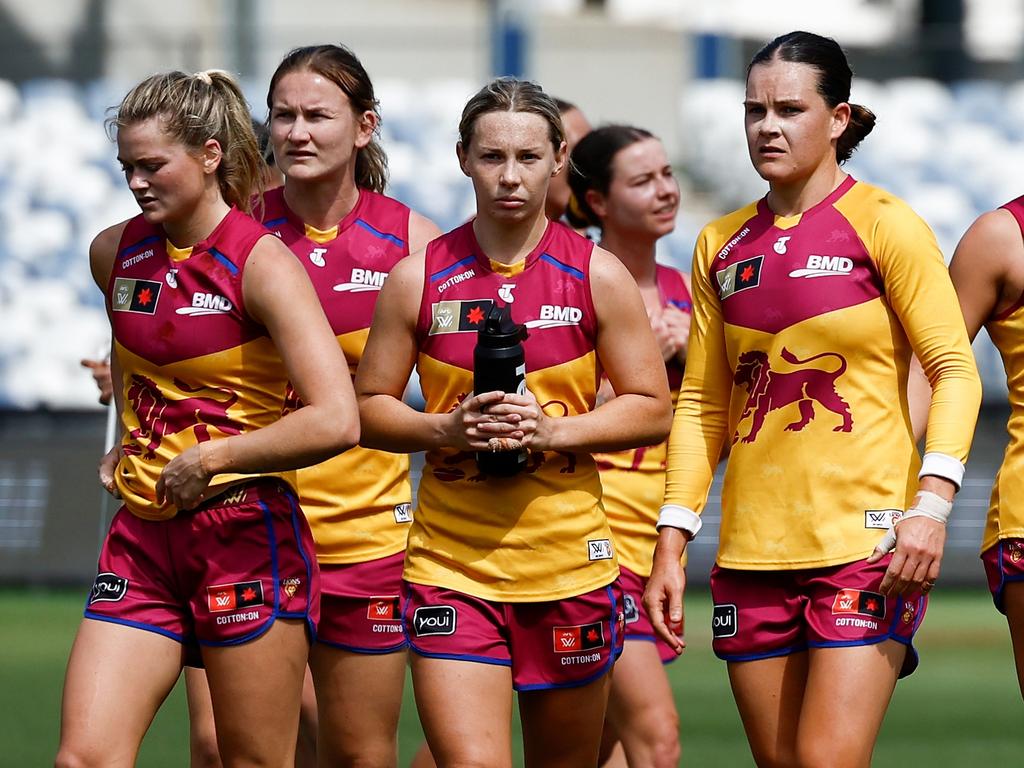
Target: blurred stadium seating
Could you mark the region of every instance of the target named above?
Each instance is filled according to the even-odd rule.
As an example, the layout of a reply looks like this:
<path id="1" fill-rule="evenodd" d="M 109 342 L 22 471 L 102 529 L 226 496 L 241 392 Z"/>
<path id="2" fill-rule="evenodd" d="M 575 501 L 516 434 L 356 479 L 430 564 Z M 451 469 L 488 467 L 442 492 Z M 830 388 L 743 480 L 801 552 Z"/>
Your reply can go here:
<path id="1" fill-rule="evenodd" d="M 108 108 L 119 101 L 122 90 L 107 80 L 82 88 L 64 80 L 31 80 L 18 87 L 0 80 L 0 295 L 5 321 L 0 327 L 0 408 L 89 408 L 96 402 L 90 377 L 77 366 L 80 357 L 97 354 L 107 340 L 107 326 L 100 295 L 88 273 L 87 244 L 100 229 L 135 214 L 137 210 L 125 186 L 103 123 Z M 851 173 L 902 196 L 931 224 L 948 259 L 958 239 L 975 216 L 1020 194 L 1016 175 L 1005 170 L 1024 166 L 1024 83 L 1008 88 L 989 82 L 966 82 L 947 87 L 930 80 L 903 78 L 885 82 L 859 81 L 852 98 L 878 114 L 878 126 L 849 163 Z M 455 162 L 456 117 L 475 84 L 468 80 L 440 80 L 425 87 L 386 78 L 377 84 L 383 111 L 383 139 L 391 164 L 391 193 L 448 229 L 466 218 L 473 209 L 472 190 Z M 749 166 L 742 129 L 742 84 L 735 80 L 691 81 L 679 99 L 683 179 L 701 194 L 685 196 L 676 232 L 662 243 L 661 258 L 688 269 L 693 242 L 702 224 L 715 212 L 729 210 L 764 194 L 764 185 Z M 983 339 L 976 347 L 989 393 L 1005 391 L 995 350 Z M 250 88 L 251 103 L 261 104 L 262 91 Z"/>

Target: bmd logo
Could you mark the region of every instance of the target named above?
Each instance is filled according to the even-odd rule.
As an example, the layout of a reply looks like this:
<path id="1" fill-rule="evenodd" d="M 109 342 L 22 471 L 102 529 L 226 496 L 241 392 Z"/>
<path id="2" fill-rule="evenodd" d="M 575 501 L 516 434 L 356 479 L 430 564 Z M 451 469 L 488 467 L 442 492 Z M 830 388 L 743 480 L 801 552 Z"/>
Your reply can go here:
<path id="1" fill-rule="evenodd" d="M 413 629 L 416 637 L 446 635 L 451 635 L 455 634 L 457 613 L 454 606 L 447 605 L 422 606 L 415 610 L 413 617 Z"/>
<path id="2" fill-rule="evenodd" d="M 524 324 L 529 328 L 548 328 L 578 325 L 582 318 L 582 310 L 578 307 L 545 304 L 541 306 L 538 319 L 528 321 Z"/>
<path id="3" fill-rule="evenodd" d="M 195 316 L 228 313 L 234 308 L 231 301 L 225 297 L 217 294 L 202 292 L 193 292 L 191 306 L 187 307 L 181 307 L 176 310 L 177 314 Z"/>
<path id="4" fill-rule="evenodd" d="M 825 276 L 838 276 L 851 274 L 853 267 L 853 261 L 849 257 L 812 255 L 808 256 L 806 268 L 791 271 L 788 277 L 799 278 L 813 278 Z"/>
<path id="5" fill-rule="evenodd" d="M 333 286 L 333 291 L 344 292 L 356 292 L 379 291 L 388 275 L 388 272 L 377 271 L 359 268 L 353 268 L 349 282 L 337 284 Z"/>

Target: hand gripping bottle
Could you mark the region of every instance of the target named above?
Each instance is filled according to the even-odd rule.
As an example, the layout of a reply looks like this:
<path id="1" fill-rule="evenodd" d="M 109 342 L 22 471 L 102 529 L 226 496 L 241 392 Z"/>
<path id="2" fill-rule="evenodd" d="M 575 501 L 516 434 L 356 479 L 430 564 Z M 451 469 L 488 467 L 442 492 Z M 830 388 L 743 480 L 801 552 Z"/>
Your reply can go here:
<path id="1" fill-rule="evenodd" d="M 477 343 L 474 350 L 474 393 L 478 394 L 497 390 L 507 393 L 524 394 L 526 388 L 524 351 L 522 343 L 528 336 L 525 325 L 516 325 L 511 316 L 511 308 L 507 305 L 499 306 L 495 303 L 491 307 L 478 334 Z M 516 474 L 525 467 L 528 451 L 520 449 L 476 453 L 476 463 L 482 474 L 494 477 L 508 477 Z"/>

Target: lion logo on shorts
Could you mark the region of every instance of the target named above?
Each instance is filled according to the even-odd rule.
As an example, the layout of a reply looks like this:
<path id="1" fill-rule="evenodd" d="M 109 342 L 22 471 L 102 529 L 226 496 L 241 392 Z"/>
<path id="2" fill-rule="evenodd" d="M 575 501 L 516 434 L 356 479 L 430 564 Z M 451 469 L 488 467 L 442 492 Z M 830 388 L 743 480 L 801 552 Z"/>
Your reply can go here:
<path id="1" fill-rule="evenodd" d="M 801 431 L 815 417 L 814 402 L 842 417 L 842 424 L 832 428 L 837 432 L 852 432 L 853 422 L 849 404 L 839 395 L 834 382 L 847 370 L 847 360 L 838 353 L 826 352 L 801 360 L 784 347 L 781 353 L 783 360 L 793 365 L 805 365 L 823 357 L 833 357 L 839 360 L 839 366 L 834 372 L 811 367 L 789 372 L 776 371 L 771 368 L 767 353 L 758 349 L 740 354 L 734 376 L 734 383 L 745 388 L 749 394 L 739 420 L 752 416 L 750 429 L 741 442 L 752 443 L 761 429 L 768 413 L 794 404 L 798 405 L 800 418 L 784 427 L 786 431 Z M 738 428 L 733 443 L 741 440 Z"/>

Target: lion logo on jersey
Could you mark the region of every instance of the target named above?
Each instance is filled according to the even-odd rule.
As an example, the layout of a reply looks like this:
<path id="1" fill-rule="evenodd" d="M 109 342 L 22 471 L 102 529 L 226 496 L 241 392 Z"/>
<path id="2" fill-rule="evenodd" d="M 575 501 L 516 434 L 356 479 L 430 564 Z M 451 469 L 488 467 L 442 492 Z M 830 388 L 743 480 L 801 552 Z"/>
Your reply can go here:
<path id="1" fill-rule="evenodd" d="M 805 365 L 822 357 L 836 357 L 840 364 L 837 370 L 831 372 L 815 368 L 805 368 L 790 372 L 780 372 L 772 369 L 766 352 L 758 350 L 745 352 L 740 355 L 734 376 L 734 384 L 746 388 L 748 395 L 740 421 L 752 415 L 750 429 L 741 442 L 752 443 L 761 429 L 768 413 L 793 404 L 798 404 L 800 419 L 787 425 L 786 431 L 801 431 L 815 417 L 814 402 L 842 417 L 842 424 L 832 429 L 837 432 L 852 432 L 853 422 L 849 404 L 839 395 L 834 382 L 847 370 L 847 361 L 841 354 L 826 352 L 801 360 L 784 347 L 780 356 L 791 365 Z M 738 428 L 733 442 L 740 440 Z"/>
<path id="2" fill-rule="evenodd" d="M 139 421 L 139 427 L 130 431 L 130 437 L 137 442 L 145 444 L 145 458 L 153 458 L 164 436 L 177 434 L 187 429 L 193 429 L 197 442 L 203 442 L 210 439 L 208 426 L 213 426 L 225 434 L 236 435 L 241 431 L 233 425 L 226 411 L 239 399 L 237 393 L 221 388 L 191 387 L 175 377 L 174 384 L 182 392 L 195 393 L 208 388 L 228 396 L 223 400 L 200 396 L 172 399 L 167 397 L 151 379 L 138 374 L 133 374 L 125 397 Z M 123 451 L 127 455 L 138 455 L 142 450 L 136 446 L 126 446 Z"/>

